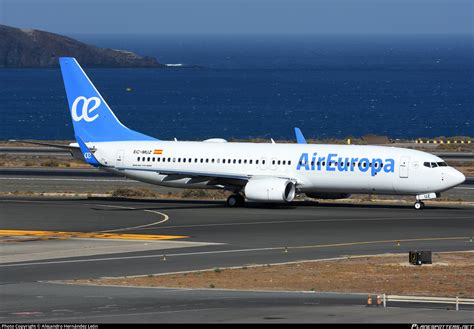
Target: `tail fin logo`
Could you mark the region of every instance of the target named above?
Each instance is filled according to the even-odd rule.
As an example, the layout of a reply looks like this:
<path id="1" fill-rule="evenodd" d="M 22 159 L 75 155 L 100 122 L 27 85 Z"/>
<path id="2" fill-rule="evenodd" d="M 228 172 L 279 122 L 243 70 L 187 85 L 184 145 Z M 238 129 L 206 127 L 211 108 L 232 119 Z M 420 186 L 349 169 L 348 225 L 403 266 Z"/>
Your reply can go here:
<path id="1" fill-rule="evenodd" d="M 88 116 L 99 107 L 101 103 L 100 97 L 93 97 L 87 98 L 84 96 L 78 96 L 74 101 L 72 105 L 71 112 L 73 120 L 77 122 L 83 120 L 87 122 L 91 122 L 95 120 L 99 117 L 99 113 L 92 116 Z M 77 107 L 82 100 L 82 108 L 79 114 Z"/>

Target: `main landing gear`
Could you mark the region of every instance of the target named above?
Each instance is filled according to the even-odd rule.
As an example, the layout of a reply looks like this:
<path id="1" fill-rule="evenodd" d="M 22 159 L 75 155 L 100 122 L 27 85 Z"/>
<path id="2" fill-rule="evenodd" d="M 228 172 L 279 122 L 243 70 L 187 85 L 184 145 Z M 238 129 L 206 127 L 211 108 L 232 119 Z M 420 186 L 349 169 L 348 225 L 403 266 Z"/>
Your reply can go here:
<path id="1" fill-rule="evenodd" d="M 227 200 L 227 205 L 230 207 L 240 207 L 244 206 L 245 202 L 245 198 L 242 195 L 238 194 L 234 194 L 230 196 L 229 196 Z"/>

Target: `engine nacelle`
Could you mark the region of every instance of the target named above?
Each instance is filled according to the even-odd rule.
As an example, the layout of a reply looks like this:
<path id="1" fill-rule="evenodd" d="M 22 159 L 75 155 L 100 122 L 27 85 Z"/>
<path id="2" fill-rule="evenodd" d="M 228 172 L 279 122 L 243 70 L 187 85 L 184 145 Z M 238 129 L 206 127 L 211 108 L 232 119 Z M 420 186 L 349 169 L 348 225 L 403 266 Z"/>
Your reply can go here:
<path id="1" fill-rule="evenodd" d="M 348 198 L 352 195 L 351 194 L 345 193 L 341 193 L 321 192 L 312 192 L 310 193 L 305 193 L 308 197 L 316 199 L 341 199 Z"/>
<path id="2" fill-rule="evenodd" d="M 296 190 L 295 183 L 289 180 L 273 177 L 269 177 L 267 178 L 259 178 L 251 179 L 246 185 L 244 191 L 245 195 L 247 199 L 252 201 L 269 202 L 290 202 L 295 198 Z"/>

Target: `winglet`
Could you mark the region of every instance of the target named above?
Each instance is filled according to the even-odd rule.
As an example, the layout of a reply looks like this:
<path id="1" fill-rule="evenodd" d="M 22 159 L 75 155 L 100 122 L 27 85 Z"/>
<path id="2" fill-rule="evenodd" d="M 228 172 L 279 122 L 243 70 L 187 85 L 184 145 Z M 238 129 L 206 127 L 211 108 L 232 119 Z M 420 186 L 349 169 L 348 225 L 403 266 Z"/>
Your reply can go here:
<path id="1" fill-rule="evenodd" d="M 99 161 L 98 161 L 90 150 L 80 137 L 76 135 L 76 139 L 78 143 L 82 154 L 84 158 L 85 162 L 95 167 L 99 167 L 100 165 Z"/>
<path id="2" fill-rule="evenodd" d="M 307 144 L 306 140 L 301 131 L 299 128 L 295 127 L 294 129 L 298 145 L 299 144 Z"/>

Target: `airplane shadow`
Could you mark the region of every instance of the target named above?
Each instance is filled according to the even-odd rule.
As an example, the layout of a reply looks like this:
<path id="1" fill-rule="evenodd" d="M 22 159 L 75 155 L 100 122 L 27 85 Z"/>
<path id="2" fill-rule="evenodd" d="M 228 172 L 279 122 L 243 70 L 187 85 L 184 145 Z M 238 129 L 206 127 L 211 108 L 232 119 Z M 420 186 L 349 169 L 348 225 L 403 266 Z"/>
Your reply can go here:
<path id="1" fill-rule="evenodd" d="M 66 201 L 69 203 L 84 203 L 84 201 L 113 202 L 118 204 L 123 203 L 132 204 L 134 203 L 143 205 L 145 207 L 136 209 L 118 208 L 103 209 L 98 203 L 93 209 L 99 211 L 121 211 L 152 210 L 161 211 L 159 210 L 200 209 L 228 208 L 230 210 L 247 209 L 292 209 L 303 208 L 326 209 L 330 208 L 337 209 L 396 209 L 415 210 L 411 204 L 363 204 L 339 202 L 309 201 L 294 201 L 288 204 L 259 203 L 255 202 L 247 202 L 243 208 L 229 208 L 227 206 L 225 200 L 201 200 L 179 199 L 162 199 L 115 197 L 95 197 L 68 199 L 53 197 L 40 198 L 30 197 L 9 197 L 1 199 L 10 201 L 21 200 L 28 200 L 37 201 L 41 200 L 61 204 Z M 427 204 L 425 209 L 418 211 L 420 214 L 427 211 L 440 210 L 446 210 L 467 209 L 464 207 L 455 205 L 451 206 L 445 206 L 433 204 Z"/>

